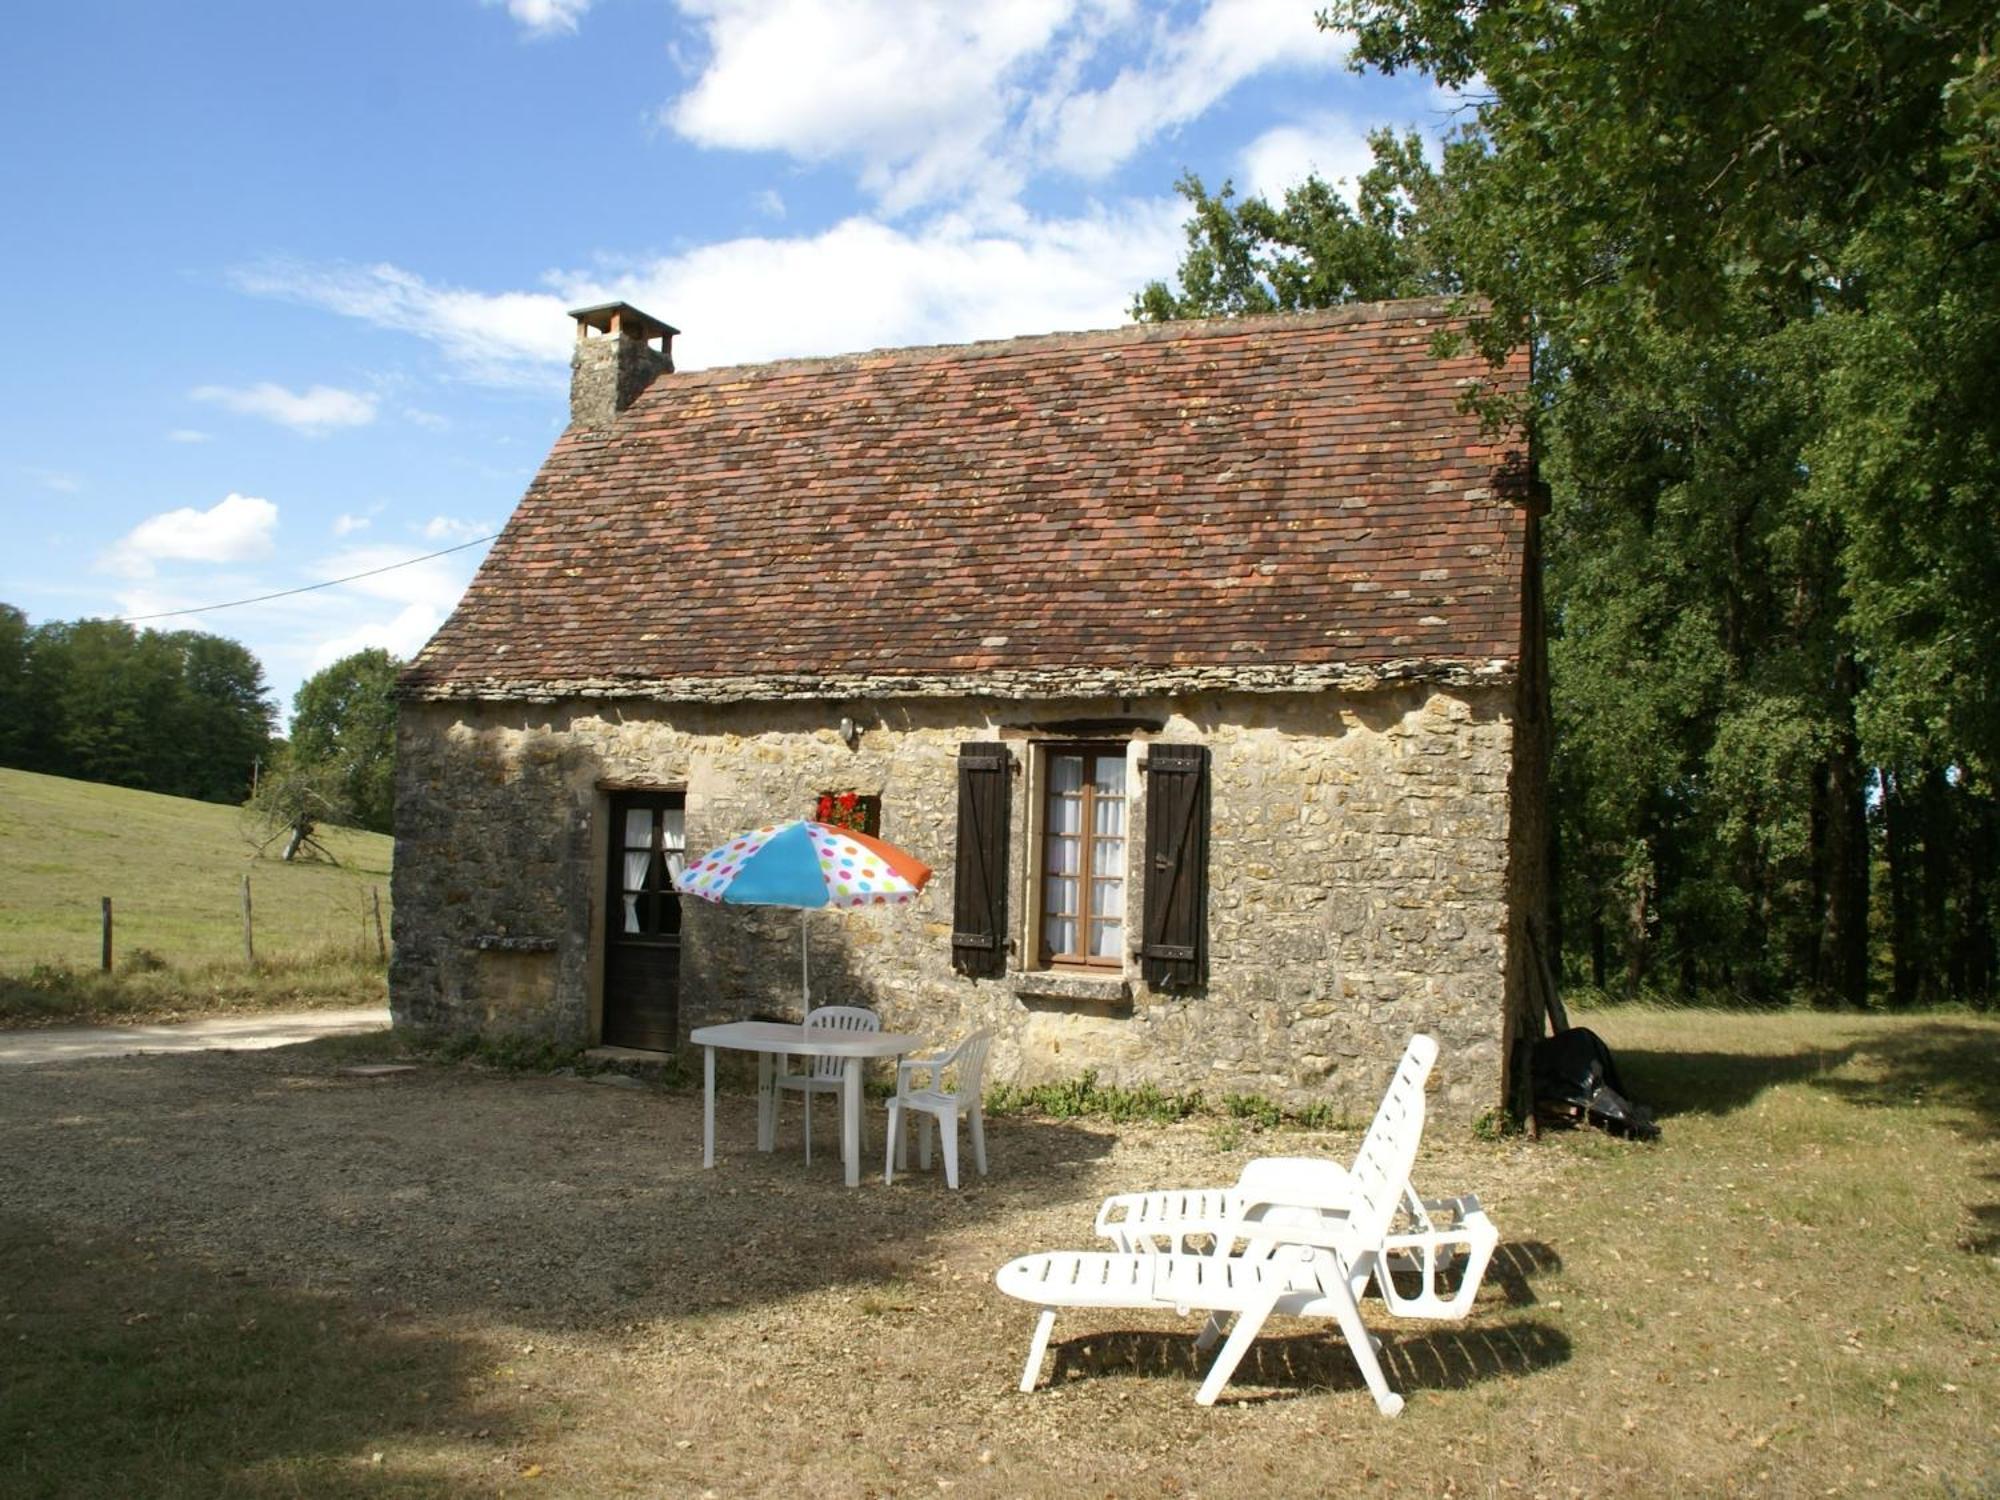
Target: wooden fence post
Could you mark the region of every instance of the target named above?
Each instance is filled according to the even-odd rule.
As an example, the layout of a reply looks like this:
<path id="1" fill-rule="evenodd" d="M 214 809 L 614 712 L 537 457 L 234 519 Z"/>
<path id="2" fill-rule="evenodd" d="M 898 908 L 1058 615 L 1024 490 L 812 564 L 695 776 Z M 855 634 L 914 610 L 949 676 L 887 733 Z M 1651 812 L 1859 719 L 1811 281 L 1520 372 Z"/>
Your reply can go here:
<path id="1" fill-rule="evenodd" d="M 243 942 L 246 965 L 254 966 L 254 951 L 251 882 L 247 872 L 242 878 L 241 898 L 242 903 Z"/>
<path id="2" fill-rule="evenodd" d="M 386 963 L 386 943 L 381 908 L 379 886 L 371 886 L 374 923 L 378 946 L 378 959 Z"/>
<path id="3" fill-rule="evenodd" d="M 110 972 L 113 964 L 113 918 L 112 897 L 104 896 L 101 900 L 102 938 L 101 949 L 101 967 L 104 972 Z"/>

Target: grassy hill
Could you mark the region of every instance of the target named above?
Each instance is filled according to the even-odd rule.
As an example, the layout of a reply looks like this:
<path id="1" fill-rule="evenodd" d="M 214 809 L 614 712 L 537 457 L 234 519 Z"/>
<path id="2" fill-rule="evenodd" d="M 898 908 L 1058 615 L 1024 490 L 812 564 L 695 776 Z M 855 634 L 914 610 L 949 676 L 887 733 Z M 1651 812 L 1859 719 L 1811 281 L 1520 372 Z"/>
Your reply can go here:
<path id="1" fill-rule="evenodd" d="M 75 1003 L 54 1006 L 51 1013 L 177 1011 L 259 1001 L 368 1000 L 382 993 L 370 894 L 379 888 L 387 923 L 392 840 L 380 834 L 328 829 L 323 840 L 339 864 L 280 861 L 256 857 L 245 814 L 237 808 L 0 768 L 0 973 L 16 981 L 37 971 L 36 989 L 68 989 Z M 116 987 L 94 979 L 100 958 L 100 897 L 113 898 Z M 241 880 L 251 876 L 257 971 L 247 971 L 242 957 Z M 20 984 L 11 984 L 0 1015 L 21 1012 Z"/>

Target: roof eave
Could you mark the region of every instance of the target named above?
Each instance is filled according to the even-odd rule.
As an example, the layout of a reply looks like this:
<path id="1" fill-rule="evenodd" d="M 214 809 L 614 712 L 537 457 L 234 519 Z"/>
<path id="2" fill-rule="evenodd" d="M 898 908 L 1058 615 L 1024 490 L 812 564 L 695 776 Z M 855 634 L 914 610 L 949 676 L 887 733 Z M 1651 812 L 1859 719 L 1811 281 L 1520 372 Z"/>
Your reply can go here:
<path id="1" fill-rule="evenodd" d="M 1192 665 L 1143 668 L 1012 669 L 911 674 L 831 673 L 665 678 L 635 676 L 588 676 L 523 679 L 494 676 L 423 680 L 419 670 L 404 678 L 397 695 L 407 702 L 552 702 L 573 699 L 635 699 L 711 703 L 785 702 L 811 700 L 985 698 L 1057 699 L 1185 695 L 1208 692 L 1301 693 L 1334 691 L 1359 692 L 1420 682 L 1452 687 L 1503 686 L 1515 681 L 1519 662 L 1513 658 L 1452 658 L 1420 657 L 1364 663 L 1280 664 L 1249 666 Z"/>

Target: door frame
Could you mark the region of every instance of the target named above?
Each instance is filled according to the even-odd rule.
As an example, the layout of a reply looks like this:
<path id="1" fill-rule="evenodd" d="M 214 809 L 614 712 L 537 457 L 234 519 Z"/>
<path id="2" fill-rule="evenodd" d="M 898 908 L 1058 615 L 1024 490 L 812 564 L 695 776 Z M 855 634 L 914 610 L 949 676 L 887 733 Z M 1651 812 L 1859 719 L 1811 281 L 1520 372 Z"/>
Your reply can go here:
<path id="1" fill-rule="evenodd" d="M 595 981 L 590 1029 L 597 1044 L 605 1045 L 615 925 L 622 915 L 623 816 L 626 811 L 644 808 L 662 810 L 678 806 L 683 815 L 684 842 L 687 795 L 684 785 L 649 783 L 604 782 L 597 785 L 597 836 L 593 841 L 593 902 L 602 901 L 602 910 L 593 914 L 590 939 L 597 956 L 592 968 Z M 685 941 L 678 928 L 674 941 L 677 990 Z"/>

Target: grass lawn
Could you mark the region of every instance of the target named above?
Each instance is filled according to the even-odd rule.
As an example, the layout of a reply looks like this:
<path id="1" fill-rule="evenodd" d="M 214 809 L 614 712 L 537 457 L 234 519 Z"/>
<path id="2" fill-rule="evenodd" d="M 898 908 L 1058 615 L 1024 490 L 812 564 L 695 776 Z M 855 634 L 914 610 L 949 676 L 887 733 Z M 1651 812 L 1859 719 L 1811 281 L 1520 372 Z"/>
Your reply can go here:
<path id="1" fill-rule="evenodd" d="M 1636 1095 L 1659 1106 L 1666 1138 L 1648 1147 L 1581 1132 L 1487 1142 L 1434 1128 L 1418 1165 L 1422 1187 L 1480 1190 L 1504 1238 L 1473 1315 L 1462 1324 L 1400 1323 L 1368 1304 L 1404 1415 L 1379 1417 L 1339 1339 L 1322 1325 L 1274 1320 L 1215 1410 L 1195 1408 L 1194 1321 L 1124 1312 L 1065 1312 L 1040 1390 L 1014 1390 L 1035 1314 L 992 1288 L 993 1269 L 1023 1250 L 1087 1245 L 1096 1201 L 1111 1190 L 1231 1180 L 1253 1154 L 1352 1154 L 1357 1132 L 1245 1129 L 1238 1119 L 1142 1125 L 1013 1115 L 990 1122 L 994 1175 L 949 1194 L 933 1174 L 842 1188 L 837 1160 L 801 1161 L 794 1106 L 772 1157 L 751 1150 L 752 1101 L 723 1099 L 718 1170 L 701 1171 L 698 1093 L 436 1064 L 370 1078 L 341 1065 L 395 1054 L 394 1038 L 351 1039 L 274 1053 L 130 1059 L 11 1070 L 0 1099 L 0 1157 L 11 1164 L 0 1234 L 0 1486 L 7 1496 L 550 1495 L 1118 1496 L 1391 1494 L 1417 1496 L 1991 1495 L 2000 1492 L 2000 1169 L 2000 1023 L 1958 1015 L 1899 1018 L 1618 1010 L 1581 1017 L 1611 1041 Z"/>
<path id="2" fill-rule="evenodd" d="M 392 841 L 385 836 L 345 829 L 325 830 L 324 842 L 339 864 L 256 858 L 244 812 L 237 808 L 0 768 L 0 1022 L 166 1015 L 256 1005 L 354 1003 L 384 994 L 371 900 L 378 890 L 387 927 Z M 257 968 L 243 962 L 241 881 L 251 877 Z M 114 900 L 114 975 L 101 976 L 101 896 Z"/>

